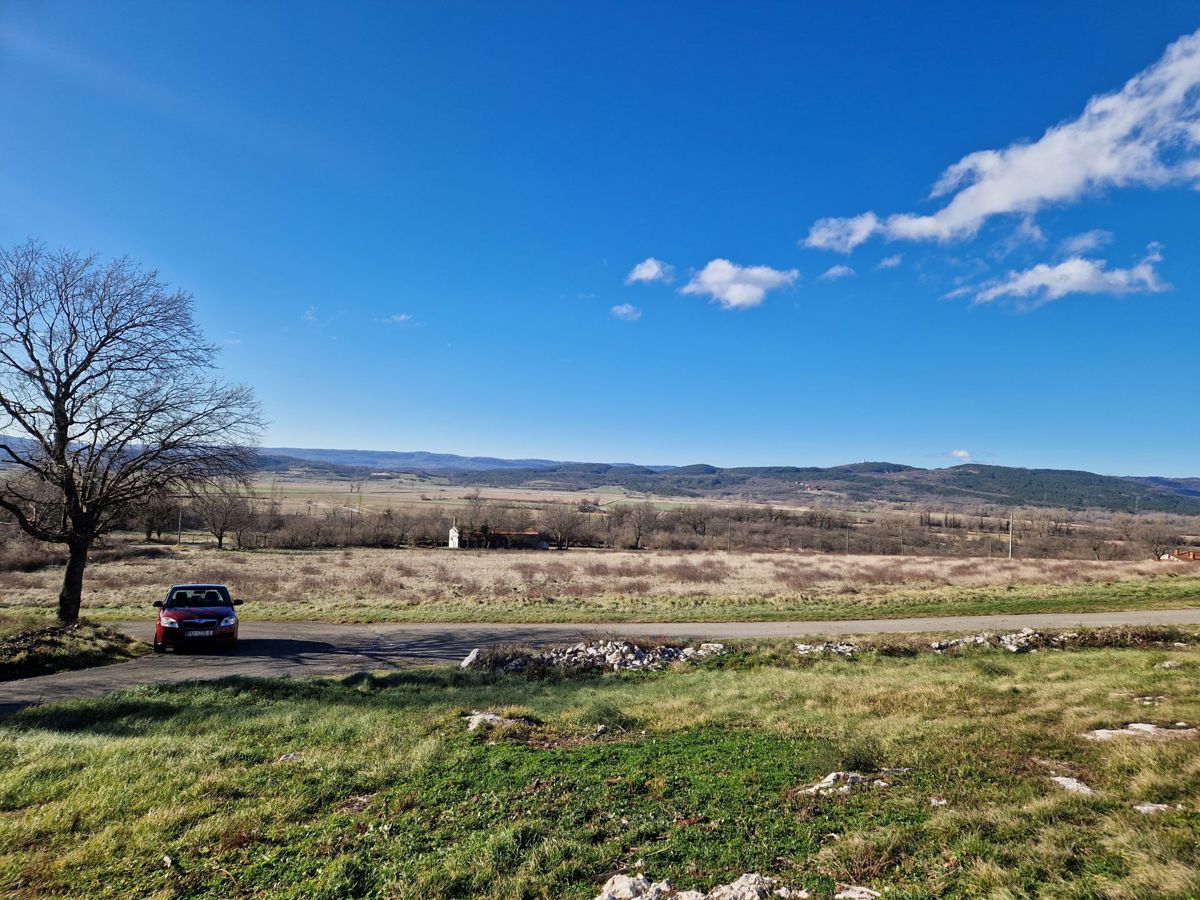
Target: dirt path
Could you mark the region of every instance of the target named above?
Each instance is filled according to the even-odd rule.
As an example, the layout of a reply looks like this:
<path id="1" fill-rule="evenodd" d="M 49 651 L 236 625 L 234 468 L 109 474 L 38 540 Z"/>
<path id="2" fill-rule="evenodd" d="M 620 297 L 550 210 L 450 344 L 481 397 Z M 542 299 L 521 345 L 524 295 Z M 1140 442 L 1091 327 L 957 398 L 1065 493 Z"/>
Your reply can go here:
<path id="1" fill-rule="evenodd" d="M 1200 608 L 1076 614 L 1039 614 L 832 621 L 736 623 L 667 623 L 598 625 L 424 624 L 383 624 L 343 625 L 320 623 L 245 622 L 237 651 L 151 655 L 115 665 L 0 683 L 0 715 L 30 704 L 99 696 L 108 692 L 151 683 L 174 683 L 234 676 L 305 676 L 388 669 L 403 663 L 458 661 L 474 647 L 498 643 L 550 644 L 576 641 L 586 635 L 681 639 L 791 638 L 800 636 L 895 633 L 1009 631 L 1024 627 L 1043 628 L 1098 627 L 1116 625 L 1200 625 Z M 149 640 L 153 623 L 141 622 L 117 626 L 138 639 Z"/>

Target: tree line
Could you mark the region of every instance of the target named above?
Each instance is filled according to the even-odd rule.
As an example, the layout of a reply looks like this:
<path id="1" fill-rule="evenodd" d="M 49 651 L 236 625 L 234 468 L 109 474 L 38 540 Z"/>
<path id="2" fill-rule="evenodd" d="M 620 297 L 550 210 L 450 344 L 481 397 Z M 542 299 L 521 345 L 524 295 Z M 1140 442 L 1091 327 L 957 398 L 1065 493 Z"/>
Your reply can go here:
<path id="1" fill-rule="evenodd" d="M 445 547 L 451 524 L 470 532 L 519 532 L 536 528 L 550 546 L 560 549 L 575 547 L 670 550 L 790 550 L 874 555 L 1007 556 L 1009 515 L 982 510 L 972 515 L 934 510 L 861 512 L 832 509 L 797 510 L 756 504 L 657 505 L 648 501 L 601 504 L 597 498 L 573 503 L 503 503 L 485 500 L 475 491 L 464 496 L 458 509 L 435 506 L 402 507 L 373 511 L 334 505 L 285 510 L 278 498 L 257 496 L 244 484 L 225 481 L 186 498 L 150 497 L 133 512 L 124 526 L 152 538 L 172 540 L 177 527 L 208 532 L 219 549 L 231 544 L 244 549 L 309 549 L 327 547 Z M 1062 510 L 1016 510 L 1012 516 L 1014 556 L 1025 558 L 1160 559 L 1200 530 L 1197 520 L 1159 515 L 1123 516 L 1074 515 Z"/>

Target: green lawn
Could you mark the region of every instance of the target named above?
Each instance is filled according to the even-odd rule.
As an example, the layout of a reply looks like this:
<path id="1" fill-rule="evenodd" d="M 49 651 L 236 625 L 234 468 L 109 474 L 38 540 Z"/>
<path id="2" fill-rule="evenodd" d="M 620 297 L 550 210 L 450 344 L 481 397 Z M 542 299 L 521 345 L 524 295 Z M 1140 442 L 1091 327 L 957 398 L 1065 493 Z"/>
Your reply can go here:
<path id="1" fill-rule="evenodd" d="M 756 869 L 828 897 L 838 881 L 889 889 L 888 896 L 1194 897 L 1200 894 L 1200 748 L 1195 741 L 1095 743 L 1079 736 L 1088 729 L 1134 722 L 1200 722 L 1200 649 L 1049 651 L 1017 656 L 993 649 L 942 656 L 800 659 L 780 645 L 674 672 L 554 681 L 426 668 L 340 680 L 235 680 L 191 686 L 139 689 L 96 701 L 29 709 L 0 723 L 0 892 L 17 896 L 515 897 L 590 898 L 613 872 L 642 870 L 682 887 L 707 887 Z M 912 768 L 886 777 L 892 787 L 818 799 L 795 791 L 835 769 Z M 529 723 L 489 734 L 467 734 L 460 715 L 472 709 L 494 710 Z M 1091 798 L 1067 794 L 1048 780 L 1054 774 L 1074 775 L 1097 790 Z M 1153 817 L 1132 810 L 1142 800 L 1184 806 Z M 1154 668 L 1166 658 L 1183 661 L 1177 669 Z M 1165 697 L 1149 708 L 1134 698 Z"/>

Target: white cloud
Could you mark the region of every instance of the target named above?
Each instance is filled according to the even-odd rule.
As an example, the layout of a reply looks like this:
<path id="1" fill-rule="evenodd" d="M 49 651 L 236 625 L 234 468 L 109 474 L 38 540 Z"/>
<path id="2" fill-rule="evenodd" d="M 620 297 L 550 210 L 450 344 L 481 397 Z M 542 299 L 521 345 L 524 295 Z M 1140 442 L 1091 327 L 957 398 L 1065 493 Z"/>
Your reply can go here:
<path id="1" fill-rule="evenodd" d="M 611 315 L 619 319 L 626 321 L 635 321 L 641 318 L 642 314 L 641 310 L 631 304 L 627 303 L 613 306 L 610 310 Z"/>
<path id="2" fill-rule="evenodd" d="M 776 270 L 766 266 L 752 266 L 742 267 L 724 259 L 713 259 L 679 291 L 689 295 L 709 295 L 725 309 L 744 309 L 758 306 L 762 303 L 767 292 L 794 283 L 799 276 L 798 270 Z"/>
<path id="3" fill-rule="evenodd" d="M 1060 244 L 1059 249 L 1062 254 L 1068 256 L 1077 256 L 1094 251 L 1112 242 L 1114 236 L 1111 232 L 1100 229 L 1094 229 L 1067 238 Z"/>
<path id="4" fill-rule="evenodd" d="M 309 323 L 314 323 L 318 322 L 318 318 L 317 311 L 315 306 L 309 306 L 305 312 L 301 316 L 302 320 Z"/>
<path id="5" fill-rule="evenodd" d="M 854 217 L 844 218 L 823 218 L 814 223 L 807 238 L 801 243 L 810 248 L 834 250 L 838 252 L 848 253 L 879 230 L 881 224 L 876 214 L 871 211 Z"/>
<path id="6" fill-rule="evenodd" d="M 1107 261 L 1074 256 L 1054 265 L 1042 263 L 1023 271 L 1012 271 L 1002 279 L 985 286 L 975 294 L 975 302 L 984 303 L 1005 297 L 1032 298 L 1025 306 L 1032 309 L 1073 293 L 1122 295 L 1136 293 L 1152 293 L 1167 290 L 1170 286 L 1161 281 L 1154 266 L 1163 258 L 1157 245 L 1151 245 L 1145 257 L 1132 268 L 1108 268 Z"/>
<path id="7" fill-rule="evenodd" d="M 383 320 L 385 324 L 400 325 L 406 325 L 413 324 L 414 320 L 412 315 L 405 313 L 398 313 L 390 316 Z"/>
<path id="8" fill-rule="evenodd" d="M 636 265 L 626 277 L 625 284 L 661 282 L 668 283 L 673 279 L 674 270 L 672 266 L 653 257 L 649 257 Z"/>
<path id="9" fill-rule="evenodd" d="M 902 255 L 900 254 L 890 256 L 886 257 L 880 261 L 877 267 L 879 269 L 890 269 L 899 267 L 902 262 Z"/>
<path id="10" fill-rule="evenodd" d="M 1032 216 L 1047 205 L 1071 202 L 1090 192 L 1136 185 L 1154 187 L 1200 179 L 1200 34 L 1199 30 L 1172 43 L 1159 61 L 1130 79 L 1121 90 L 1091 98 L 1078 118 L 1049 128 L 1037 141 L 1014 143 L 1003 149 L 975 151 L 948 168 L 934 186 L 931 198 L 950 198 L 940 210 L 928 215 L 901 213 L 882 219 L 872 212 L 849 218 L 825 218 L 814 223 L 804 244 L 847 253 L 876 233 L 890 240 L 948 240 L 971 238 L 990 217 L 1009 214 Z"/>
<path id="11" fill-rule="evenodd" d="M 1018 243 L 1025 242 L 1040 244 L 1045 242 L 1046 238 L 1044 233 L 1032 216 L 1026 216 L 1017 227 L 1013 234 L 1012 241 L 1014 245 Z"/>
<path id="12" fill-rule="evenodd" d="M 856 275 L 854 268 L 844 265 L 834 265 L 824 272 L 820 277 L 823 280 L 835 280 Z"/>
<path id="13" fill-rule="evenodd" d="M 960 462 L 966 463 L 972 461 L 972 455 L 970 451 L 965 449 L 954 449 L 949 452 L 949 456 Z"/>

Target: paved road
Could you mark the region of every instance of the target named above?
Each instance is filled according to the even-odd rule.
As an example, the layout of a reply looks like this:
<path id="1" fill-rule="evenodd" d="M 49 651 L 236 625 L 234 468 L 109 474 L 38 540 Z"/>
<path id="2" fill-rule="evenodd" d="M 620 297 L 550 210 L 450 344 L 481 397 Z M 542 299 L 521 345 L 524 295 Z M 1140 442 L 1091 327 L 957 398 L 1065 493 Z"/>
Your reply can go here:
<path id="1" fill-rule="evenodd" d="M 1005 631 L 1023 628 L 1067 628 L 1079 626 L 1200 624 L 1200 609 L 1065 614 L 1040 614 L 831 621 L 735 623 L 672 623 L 591 625 L 413 624 L 341 625 L 318 623 L 244 622 L 237 651 L 151 655 L 121 664 L 0 683 L 0 715 L 30 704 L 88 697 L 147 683 L 174 683 L 232 676 L 302 676 L 382 670 L 406 663 L 458 661 L 474 647 L 502 643 L 552 644 L 577 641 L 584 636 L 604 635 L 637 638 L 661 637 L 681 640 L 794 637 L 892 633 Z M 139 640 L 150 640 L 153 623 L 121 623 L 119 627 Z"/>

